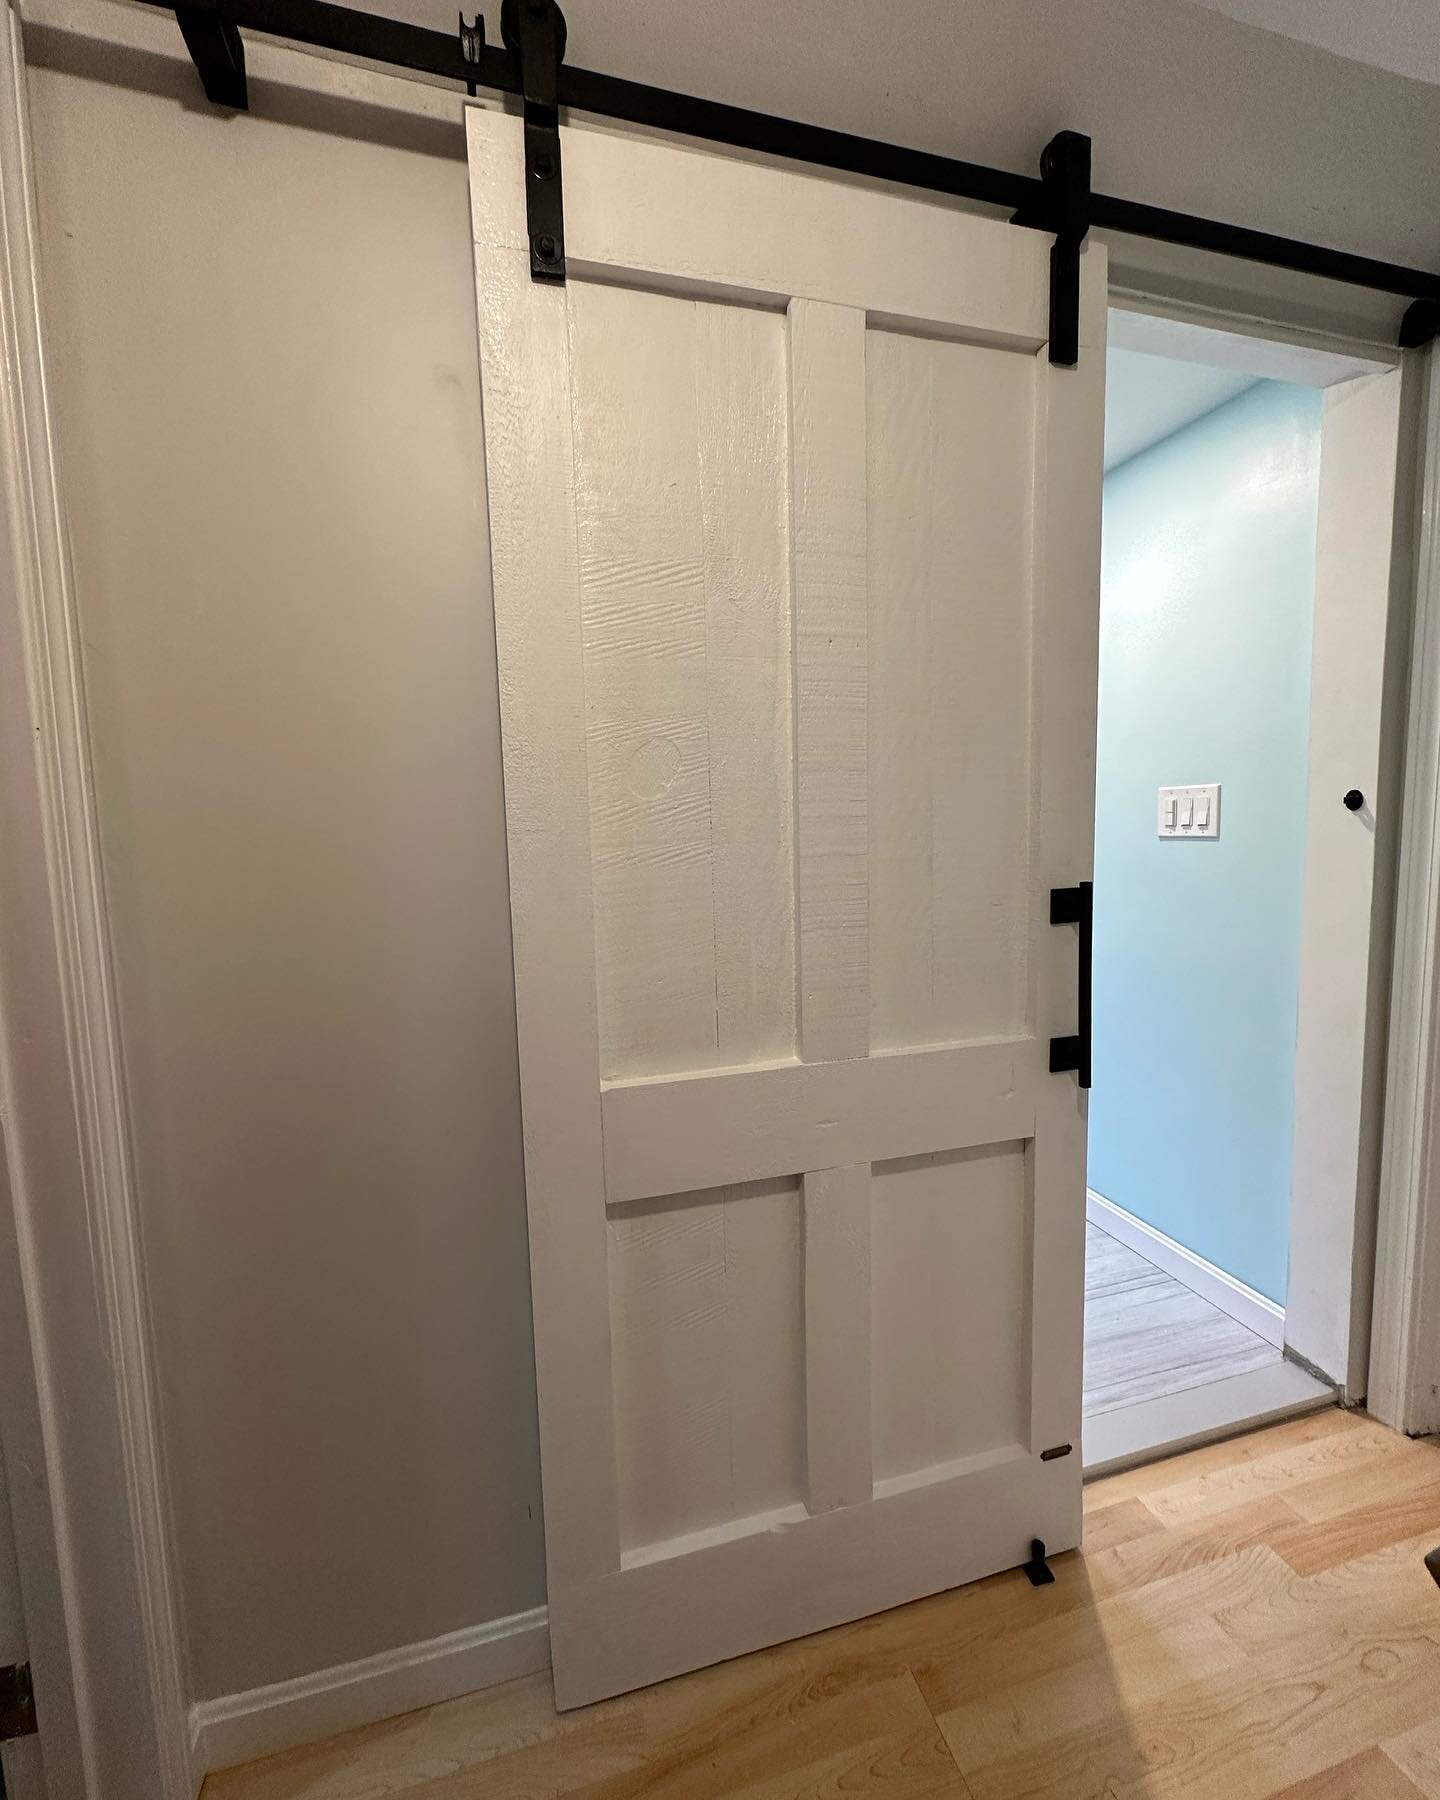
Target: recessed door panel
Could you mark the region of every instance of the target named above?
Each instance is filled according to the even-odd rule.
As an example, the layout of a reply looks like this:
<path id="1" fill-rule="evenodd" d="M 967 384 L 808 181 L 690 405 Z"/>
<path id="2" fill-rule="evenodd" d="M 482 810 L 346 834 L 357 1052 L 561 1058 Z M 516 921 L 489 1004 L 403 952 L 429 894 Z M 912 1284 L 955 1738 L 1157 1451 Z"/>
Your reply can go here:
<path id="1" fill-rule="evenodd" d="M 784 318 L 775 313 L 576 281 L 570 289 L 575 475 L 602 1071 L 613 1077 L 728 1064 L 792 1053 L 795 1033 L 787 434 Z"/>
<path id="2" fill-rule="evenodd" d="M 873 1048 L 888 1048 L 1010 1035 L 1023 1029 L 1028 1008 L 1032 561 L 1037 363 L 991 348 L 873 329 L 867 335 L 871 1013 Z"/>

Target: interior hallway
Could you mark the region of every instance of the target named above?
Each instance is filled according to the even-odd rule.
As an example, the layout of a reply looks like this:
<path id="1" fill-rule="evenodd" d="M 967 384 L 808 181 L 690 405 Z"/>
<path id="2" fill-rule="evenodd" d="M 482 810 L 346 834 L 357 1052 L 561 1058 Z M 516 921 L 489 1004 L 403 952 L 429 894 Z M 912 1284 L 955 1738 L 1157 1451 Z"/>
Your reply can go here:
<path id="1" fill-rule="evenodd" d="M 1083 1412 L 1087 1418 L 1282 1363 L 1282 1351 L 1091 1223 L 1087 1223 L 1084 1386 Z"/>
<path id="2" fill-rule="evenodd" d="M 1440 1796 L 1440 1597 L 1421 1560 L 1440 1537 L 1440 1446 L 1406 1440 L 1358 1414 L 1331 1410 L 1090 1485 L 1084 1551 L 1054 1559 L 1055 1585 L 1035 1590 L 1018 1571 L 562 1717 L 553 1712 L 548 1677 L 535 1677 L 210 1778 L 202 1800 L 353 1800 L 362 1795 L 424 1800 L 477 1800 L 565 1794 L 584 1800 L 795 1800 L 816 1795 L 884 1795 L 894 1800 L 1189 1795 L 1204 1800 L 1421 1800 Z"/>

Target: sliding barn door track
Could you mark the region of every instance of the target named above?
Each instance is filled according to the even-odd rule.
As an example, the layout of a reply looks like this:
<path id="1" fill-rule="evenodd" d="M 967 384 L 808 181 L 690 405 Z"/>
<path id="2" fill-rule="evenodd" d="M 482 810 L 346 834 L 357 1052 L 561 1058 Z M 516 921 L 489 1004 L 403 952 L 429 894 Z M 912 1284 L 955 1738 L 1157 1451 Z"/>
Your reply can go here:
<path id="1" fill-rule="evenodd" d="M 558 123 L 562 108 L 909 186 L 1003 209 L 1015 224 L 1052 235 L 1049 360 L 1067 367 L 1077 362 L 1080 250 L 1091 227 L 1260 263 L 1409 299 L 1398 340 L 1405 349 L 1423 346 L 1440 334 L 1440 275 L 1256 230 L 1090 191 L 1090 138 L 1063 131 L 1045 148 L 1038 176 L 1018 174 L 630 81 L 565 64 L 565 20 L 555 0 L 503 0 L 500 47 L 488 44 L 481 16 L 449 34 L 318 0 L 194 0 L 183 6 L 143 0 L 175 14 L 208 99 L 221 108 L 245 110 L 248 100 L 242 29 L 461 84 L 473 95 L 481 87 L 521 99 L 525 122 L 525 172 L 532 275 L 537 281 L 565 281 L 563 196 Z"/>

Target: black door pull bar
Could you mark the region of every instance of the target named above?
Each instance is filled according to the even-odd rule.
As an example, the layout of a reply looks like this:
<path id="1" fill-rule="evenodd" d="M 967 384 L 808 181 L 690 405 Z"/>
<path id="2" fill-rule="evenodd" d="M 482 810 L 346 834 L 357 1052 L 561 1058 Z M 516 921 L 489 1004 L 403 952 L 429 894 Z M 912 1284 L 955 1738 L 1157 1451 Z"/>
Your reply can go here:
<path id="1" fill-rule="evenodd" d="M 1050 1041 L 1049 1068 L 1052 1073 L 1075 1071 L 1080 1089 L 1091 1088 L 1093 923 L 1093 881 L 1082 881 L 1076 886 L 1051 889 L 1050 920 L 1051 925 L 1075 924 L 1078 928 L 1078 1029 L 1077 1035 L 1053 1037 Z"/>

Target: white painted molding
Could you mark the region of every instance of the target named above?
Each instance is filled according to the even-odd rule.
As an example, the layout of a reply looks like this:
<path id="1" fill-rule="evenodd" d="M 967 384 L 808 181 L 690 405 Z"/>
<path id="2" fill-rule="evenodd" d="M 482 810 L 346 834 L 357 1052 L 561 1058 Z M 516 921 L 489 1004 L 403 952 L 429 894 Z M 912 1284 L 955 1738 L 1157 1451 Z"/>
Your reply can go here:
<path id="1" fill-rule="evenodd" d="M 1088 1221 L 1275 1346 L 1283 1348 L 1285 1317 L 1284 1308 L 1093 1190 L 1087 1189 L 1086 1214 Z"/>
<path id="2" fill-rule="evenodd" d="M 0 466 L 3 475 L 3 553 L 0 557 L 0 659 L 6 666 L 5 695 L 29 751 L 4 756 L 0 813 L 8 829 L 4 961 L 13 978 L 2 1028 L 6 1148 L 37 1381 L 85 1795 L 114 1800 L 191 1800 L 183 1663 L 167 1494 L 163 1470 L 81 676 L 80 639 L 48 401 L 40 267 L 20 19 L 11 2 L 0 19 Z M 53 1039 L 60 1067 L 46 1061 Z"/>
<path id="3" fill-rule="evenodd" d="M 1440 1431 L 1440 1199 L 1435 1190 L 1435 1127 L 1440 1098 L 1440 1057 L 1437 1053 L 1437 984 L 1440 980 L 1440 383 L 1433 352 L 1426 353 L 1427 385 L 1419 510 L 1420 520 L 1399 864 L 1368 1406 L 1383 1423 L 1414 1435 Z"/>
<path id="4" fill-rule="evenodd" d="M 1321 425 L 1310 722 L 1294 1074 L 1286 1341 L 1293 1354 L 1337 1383 L 1349 1402 L 1363 1399 L 1367 1387 L 1381 1132 L 1404 715 L 1404 684 L 1396 680 L 1398 653 L 1408 639 L 1409 585 L 1397 580 L 1397 562 L 1410 566 L 1403 534 L 1411 509 L 1401 479 L 1414 465 L 1400 454 L 1403 421 L 1416 428 L 1413 373 L 1400 366 L 1326 390 Z M 1360 788 L 1368 803 L 1357 816 L 1342 807 L 1339 797 L 1350 787 Z"/>
<path id="5" fill-rule="evenodd" d="M 1259 322 L 1169 303 L 1159 304 L 1131 298 L 1112 288 L 1108 347 L 1244 374 L 1254 380 L 1277 380 L 1324 388 L 1381 372 L 1398 364 L 1401 352 L 1387 346 L 1374 355 L 1365 355 L 1314 334 L 1307 335 L 1279 328 L 1265 329 Z"/>
<path id="6" fill-rule="evenodd" d="M 1083 1427 L 1083 1464 L 1086 1481 L 1206 1443 L 1333 1405 L 1336 1391 L 1289 1361 L 1283 1362 L 1086 1418 Z"/>
<path id="7" fill-rule="evenodd" d="M 549 1668 L 548 1610 L 542 1607 L 252 1691 L 198 1703 L 190 1712 L 195 1787 L 208 1773 L 444 1701 Z"/>

